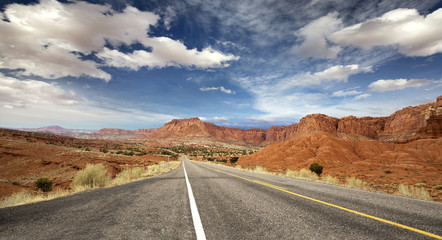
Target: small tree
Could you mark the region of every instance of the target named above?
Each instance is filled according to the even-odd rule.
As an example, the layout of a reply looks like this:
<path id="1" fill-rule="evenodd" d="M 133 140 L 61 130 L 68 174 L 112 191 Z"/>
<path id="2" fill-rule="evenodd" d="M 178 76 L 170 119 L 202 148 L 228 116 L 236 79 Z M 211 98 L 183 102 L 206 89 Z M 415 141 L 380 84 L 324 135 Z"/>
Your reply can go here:
<path id="1" fill-rule="evenodd" d="M 314 172 L 319 176 L 320 176 L 323 170 L 323 166 L 322 166 L 317 163 L 312 163 L 309 169 L 313 172 Z"/>
<path id="2" fill-rule="evenodd" d="M 40 178 L 34 182 L 35 187 L 40 189 L 44 192 L 48 192 L 52 191 L 52 188 L 53 182 L 47 178 Z"/>

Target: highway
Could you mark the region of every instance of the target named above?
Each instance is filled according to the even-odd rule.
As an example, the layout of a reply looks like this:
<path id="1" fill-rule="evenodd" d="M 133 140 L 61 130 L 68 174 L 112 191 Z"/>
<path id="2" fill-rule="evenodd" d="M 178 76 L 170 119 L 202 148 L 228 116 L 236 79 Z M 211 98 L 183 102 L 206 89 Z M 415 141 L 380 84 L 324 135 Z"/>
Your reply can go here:
<path id="1" fill-rule="evenodd" d="M 396 196 L 271 175 L 248 172 L 222 166 L 191 161 L 183 158 L 183 165 L 173 171 L 151 178 L 115 187 L 89 191 L 49 201 L 9 208 L 0 209 L 0 239 L 197 239 L 247 239 L 442 239 L 442 204 Z"/>

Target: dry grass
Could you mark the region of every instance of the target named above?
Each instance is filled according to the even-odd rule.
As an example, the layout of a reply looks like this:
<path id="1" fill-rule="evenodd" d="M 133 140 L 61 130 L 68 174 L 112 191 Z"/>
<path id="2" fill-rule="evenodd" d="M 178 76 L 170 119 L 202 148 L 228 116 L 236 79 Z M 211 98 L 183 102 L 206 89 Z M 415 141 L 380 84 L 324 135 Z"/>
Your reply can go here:
<path id="1" fill-rule="evenodd" d="M 398 188 L 398 193 L 403 196 L 408 197 L 426 200 L 431 200 L 430 194 L 428 190 L 423 187 L 413 186 L 408 185 L 404 184 L 400 184 Z"/>
<path id="2" fill-rule="evenodd" d="M 62 197 L 71 194 L 71 191 L 63 190 L 57 190 L 49 193 L 33 193 L 26 191 L 17 193 L 0 201 L 0 208 L 2 208 L 20 205 L 32 203 L 49 200 L 56 198 Z"/>
<path id="3" fill-rule="evenodd" d="M 296 171 L 288 169 L 285 174 L 286 177 L 297 178 L 299 177 L 300 173 L 299 171 Z"/>
<path id="4" fill-rule="evenodd" d="M 339 180 L 338 178 L 327 175 L 326 175 L 320 179 L 321 182 L 334 185 L 339 185 Z"/>
<path id="5" fill-rule="evenodd" d="M 261 173 L 270 173 L 267 169 L 261 166 L 256 166 L 253 170 L 254 172 Z"/>
<path id="6" fill-rule="evenodd" d="M 89 165 L 84 169 L 79 171 L 73 181 L 71 191 L 63 190 L 58 190 L 47 193 L 42 193 L 20 192 L 4 199 L 0 200 L 0 208 L 15 206 L 49 200 L 92 189 L 100 187 L 108 187 L 123 184 L 142 179 L 163 173 L 164 173 L 177 168 L 181 163 L 181 161 L 171 161 L 168 168 L 167 162 L 160 162 L 159 164 L 150 166 L 146 169 L 141 167 L 124 170 L 117 175 L 116 178 L 110 181 L 110 176 L 102 164 L 93 165 Z"/>
<path id="7" fill-rule="evenodd" d="M 91 164 L 87 164 L 85 169 L 78 171 L 71 184 L 71 188 L 75 191 L 78 189 L 88 188 L 92 189 L 93 188 L 104 187 L 108 185 L 111 179 L 111 177 L 103 164 L 97 164 L 95 165 Z"/>
<path id="8" fill-rule="evenodd" d="M 301 169 L 299 172 L 299 178 L 311 181 L 318 181 L 319 178 L 318 178 L 317 174 L 314 173 L 309 170 L 305 169 Z"/>
<path id="9" fill-rule="evenodd" d="M 353 177 L 349 177 L 345 179 L 346 183 L 346 186 L 353 188 L 364 190 L 368 190 L 370 185 L 360 179 Z"/>

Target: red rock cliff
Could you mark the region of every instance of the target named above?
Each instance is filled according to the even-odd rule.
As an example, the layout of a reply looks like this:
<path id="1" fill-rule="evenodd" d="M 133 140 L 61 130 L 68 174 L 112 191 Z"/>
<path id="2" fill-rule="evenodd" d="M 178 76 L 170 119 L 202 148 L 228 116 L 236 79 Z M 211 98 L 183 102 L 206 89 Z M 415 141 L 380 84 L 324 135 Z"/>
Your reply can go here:
<path id="1" fill-rule="evenodd" d="M 401 142 L 423 138 L 436 138 L 442 136 L 442 95 L 435 102 L 414 107 L 408 107 L 398 111 L 387 117 L 366 117 L 358 118 L 354 116 L 344 117 L 340 119 L 321 114 L 310 114 L 301 119 L 299 123 L 288 126 L 272 127 L 268 129 L 242 129 L 219 126 L 212 123 L 204 122 L 197 118 L 172 120 L 159 129 L 150 129 L 144 133 L 149 139 L 176 140 L 193 140 L 219 142 L 241 145 L 266 146 L 270 144 L 282 142 L 301 136 L 317 132 L 324 132 L 334 136 L 357 140 L 366 140 L 371 139 L 380 140 L 386 142 Z"/>

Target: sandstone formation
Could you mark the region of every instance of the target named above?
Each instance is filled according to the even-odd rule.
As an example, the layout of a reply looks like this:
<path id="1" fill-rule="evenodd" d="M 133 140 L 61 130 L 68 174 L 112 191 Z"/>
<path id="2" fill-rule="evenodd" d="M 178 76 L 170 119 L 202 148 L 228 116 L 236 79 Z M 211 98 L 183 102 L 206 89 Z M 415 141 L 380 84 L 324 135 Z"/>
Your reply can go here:
<path id="1" fill-rule="evenodd" d="M 340 119 L 321 114 L 310 114 L 301 119 L 299 123 L 288 126 L 272 127 L 268 129 L 241 129 L 218 126 L 212 123 L 204 122 L 197 118 L 172 120 L 160 128 L 149 131 L 146 135 L 149 141 L 155 141 L 159 143 L 171 142 L 175 143 L 182 142 L 187 142 L 202 143 L 207 142 L 214 143 L 218 142 L 246 146 L 264 146 L 289 140 L 301 136 L 319 132 L 327 133 L 340 138 L 355 140 L 379 140 L 385 142 L 404 142 L 424 138 L 437 138 L 442 136 L 442 95 L 435 102 L 414 107 L 407 107 L 394 113 L 387 117 L 366 117 L 358 118 L 354 116 L 344 117 Z"/>
<path id="2" fill-rule="evenodd" d="M 161 128 L 152 130 L 150 133 L 146 135 L 148 141 L 159 141 L 166 140 L 174 142 L 199 142 L 203 143 L 205 142 L 214 143 L 219 142 L 238 145 L 248 145 L 257 146 L 265 141 L 266 131 L 265 129 L 241 129 L 218 126 L 212 123 L 203 122 L 198 118 L 192 118 L 190 119 L 176 119 L 167 123 Z"/>
<path id="3" fill-rule="evenodd" d="M 241 157 L 237 163 L 244 167 L 262 166 L 270 170 L 283 173 L 288 169 L 294 170 L 307 169 L 313 163 L 318 163 L 324 167 L 323 175 L 329 175 L 337 178 L 344 184 L 347 177 L 355 177 L 369 184 L 372 189 L 393 193 L 397 192 L 399 183 L 411 185 L 423 186 L 430 191 L 434 201 L 442 201 L 442 191 L 438 191 L 442 183 L 441 173 L 442 169 L 442 138 L 434 139 L 422 139 L 400 144 L 386 143 L 374 140 L 362 141 L 356 141 L 334 137 L 326 133 L 314 133 L 309 135 L 303 135 L 291 140 L 276 144 L 270 145 L 251 155 Z"/>

